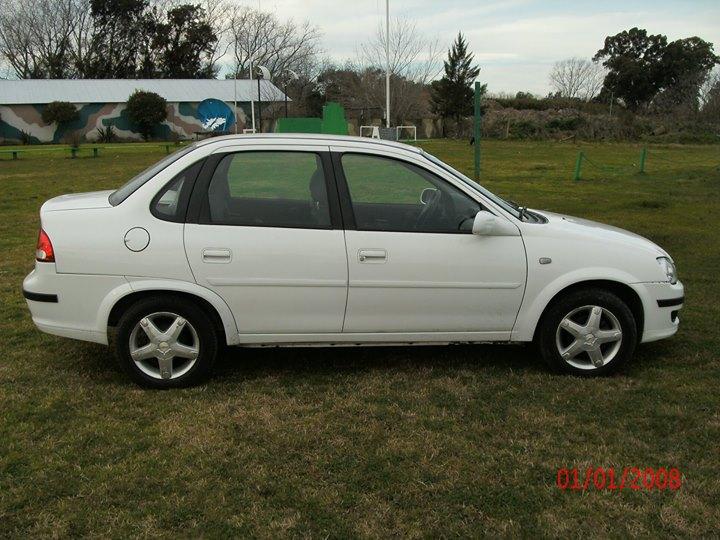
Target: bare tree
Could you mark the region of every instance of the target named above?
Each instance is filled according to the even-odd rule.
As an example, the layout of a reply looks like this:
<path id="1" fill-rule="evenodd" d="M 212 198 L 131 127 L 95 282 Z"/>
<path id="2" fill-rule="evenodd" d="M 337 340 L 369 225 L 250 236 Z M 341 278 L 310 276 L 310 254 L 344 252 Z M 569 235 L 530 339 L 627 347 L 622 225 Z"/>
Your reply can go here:
<path id="1" fill-rule="evenodd" d="M 577 98 L 588 101 L 597 96 L 602 88 L 606 70 L 600 63 L 581 58 L 573 57 L 555 63 L 550 74 L 550 83 L 552 88 L 560 97 Z"/>
<path id="2" fill-rule="evenodd" d="M 87 2 L 83 0 L 7 0 L 0 13 L 0 54 L 18 78 L 36 78 L 43 77 L 60 78 L 73 77 L 74 67 L 71 58 L 72 38 L 78 19 Z"/>
<path id="3" fill-rule="evenodd" d="M 426 85 L 440 73 L 442 65 L 441 58 L 442 50 L 437 39 L 428 38 L 419 32 L 414 21 L 403 18 L 396 18 L 391 23 L 390 32 L 389 53 L 391 109 L 394 117 L 401 120 L 423 116 L 428 113 L 428 96 Z M 345 90 L 355 93 L 364 108 L 385 110 L 385 92 L 386 48 L 387 38 L 385 26 L 381 24 L 377 28 L 374 35 L 358 49 L 356 55 L 359 61 L 355 67 L 358 76 L 356 82 L 358 88 Z"/>
<path id="4" fill-rule="evenodd" d="M 720 121 L 720 70 L 716 69 L 709 74 L 700 88 L 699 97 L 700 111 L 704 120 L 713 121 Z"/>
<path id="5" fill-rule="evenodd" d="M 256 10 L 246 7 L 236 8 L 231 18 L 229 33 L 232 41 L 230 45 L 234 63 L 233 68 L 238 75 L 248 76 L 251 60 L 254 65 L 263 65 L 269 69 L 274 79 L 283 77 L 290 70 L 305 75 L 314 69 L 320 49 L 320 30 L 308 22 L 298 24 L 291 20 L 281 22 L 275 14 Z"/>
<path id="6" fill-rule="evenodd" d="M 417 29 L 415 22 L 404 18 L 396 18 L 391 22 L 389 51 L 390 55 L 390 74 L 402 77 L 410 81 L 422 84 L 426 84 L 440 73 L 442 64 L 440 60 L 442 52 L 438 39 L 430 39 L 423 36 Z M 365 67 L 386 69 L 386 38 L 385 25 L 379 24 L 372 38 L 361 46 L 356 55 Z"/>

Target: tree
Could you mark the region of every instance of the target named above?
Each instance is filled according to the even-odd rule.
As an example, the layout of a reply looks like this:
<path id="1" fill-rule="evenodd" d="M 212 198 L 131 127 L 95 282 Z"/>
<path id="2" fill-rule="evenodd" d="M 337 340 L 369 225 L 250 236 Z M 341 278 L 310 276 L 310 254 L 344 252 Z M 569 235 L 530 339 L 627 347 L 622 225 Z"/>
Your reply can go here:
<path id="1" fill-rule="evenodd" d="M 215 70 L 211 56 L 218 38 L 209 22 L 205 18 L 204 8 L 186 4 L 168 10 L 165 21 L 157 21 L 152 24 L 152 50 L 153 60 L 144 66 L 147 71 L 144 76 L 166 78 L 214 78 Z"/>
<path id="2" fill-rule="evenodd" d="M 391 21 L 389 51 L 391 114 L 397 121 L 425 116 L 428 111 L 428 102 L 426 84 L 440 72 L 440 51 L 437 39 L 429 39 L 419 32 L 414 22 L 402 17 Z M 362 107 L 384 110 L 386 105 L 385 75 L 386 71 L 386 28 L 381 23 L 371 38 L 360 47 L 356 54 L 359 61 L 353 68 L 359 75 L 354 93 L 361 97 Z"/>
<path id="3" fill-rule="evenodd" d="M 82 0 L 6 0 L 0 11 L 0 58 L 4 59 L 11 68 L 14 75 L 19 78 L 66 78 L 75 75 L 71 51 L 73 44 L 73 35 L 82 11 Z"/>
<path id="4" fill-rule="evenodd" d="M 550 84 L 557 97 L 576 98 L 589 101 L 598 95 L 603 85 L 605 71 L 600 63 L 580 58 L 572 57 L 555 63 L 550 74 Z"/>
<path id="5" fill-rule="evenodd" d="M 84 78 L 135 78 L 139 67 L 143 62 L 140 57 L 144 53 L 148 57 L 150 45 L 150 38 L 148 33 L 151 23 L 148 0 L 90 0 L 92 28 L 88 37 L 87 50 L 84 55 L 79 70 Z"/>
<path id="6" fill-rule="evenodd" d="M 238 76 L 248 76 L 251 58 L 255 66 L 260 65 L 267 67 L 275 79 L 282 79 L 288 71 L 292 70 L 302 75 L 313 71 L 316 66 L 319 50 L 320 31 L 308 22 L 299 25 L 291 21 L 282 22 L 273 13 L 256 10 L 246 7 L 242 7 L 235 10 L 232 16 L 230 34 L 232 38 L 232 48 L 235 65 L 233 69 Z"/>
<path id="7" fill-rule="evenodd" d="M 54 101 L 44 107 L 41 115 L 43 122 L 48 125 L 55 123 L 60 124 L 68 123 L 76 120 L 79 118 L 79 114 L 74 105 L 68 102 Z"/>
<path id="8" fill-rule="evenodd" d="M 167 116 L 167 101 L 156 93 L 139 90 L 137 90 L 129 97 L 126 108 L 128 115 L 132 122 L 136 124 L 144 140 L 149 140 L 155 127 L 165 120 Z"/>
<path id="9" fill-rule="evenodd" d="M 474 92 L 471 86 L 480 72 L 480 68 L 473 65 L 474 56 L 467 51 L 467 43 L 460 32 L 448 53 L 448 58 L 444 63 L 444 76 L 438 81 L 433 81 L 431 85 L 431 92 L 432 108 L 434 112 L 443 118 L 454 118 L 459 124 L 460 118 L 473 114 L 473 100 Z M 487 85 L 483 85 L 481 90 L 484 94 Z"/>
<path id="10" fill-rule="evenodd" d="M 669 44 L 665 35 L 648 35 L 646 30 L 635 28 L 605 38 L 604 47 L 597 52 L 593 60 L 603 60 L 603 65 L 609 69 L 604 81 L 603 91 L 623 100 L 630 109 L 635 111 L 650 104 L 660 91 L 682 90 L 681 87 L 690 88 L 696 100 L 700 85 L 709 71 L 720 60 L 713 54 L 713 45 L 696 37 L 675 41 Z"/>

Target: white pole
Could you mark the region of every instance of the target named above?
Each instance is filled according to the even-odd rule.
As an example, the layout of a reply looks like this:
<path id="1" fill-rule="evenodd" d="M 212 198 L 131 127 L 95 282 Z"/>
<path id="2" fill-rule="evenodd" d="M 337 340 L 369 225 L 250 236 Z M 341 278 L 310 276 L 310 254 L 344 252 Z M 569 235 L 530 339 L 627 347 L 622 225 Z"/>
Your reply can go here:
<path id="1" fill-rule="evenodd" d="M 238 124 L 237 101 L 237 67 L 234 71 L 234 105 L 235 127 L 235 134 L 239 133 L 238 132 Z"/>
<path id="2" fill-rule="evenodd" d="M 390 119 L 390 38 L 389 31 L 390 33 L 389 12 L 389 0 L 386 0 L 386 127 L 389 128 L 391 124 Z"/>
<path id="3" fill-rule="evenodd" d="M 251 84 L 250 85 L 251 106 L 252 128 L 255 133 L 255 115 L 254 102 L 255 102 L 253 93 L 254 89 L 252 84 L 253 78 L 253 61 L 250 57 L 250 80 Z"/>

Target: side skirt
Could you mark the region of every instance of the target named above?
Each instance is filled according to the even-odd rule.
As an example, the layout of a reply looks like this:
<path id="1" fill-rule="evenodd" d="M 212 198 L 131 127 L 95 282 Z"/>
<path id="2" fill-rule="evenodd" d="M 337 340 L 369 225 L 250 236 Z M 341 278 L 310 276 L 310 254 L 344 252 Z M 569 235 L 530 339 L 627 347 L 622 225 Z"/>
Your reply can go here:
<path id="1" fill-rule="evenodd" d="M 394 346 L 439 345 L 500 342 L 510 342 L 510 332 L 443 332 L 441 333 L 352 333 L 306 334 L 239 334 L 238 345 L 243 346 L 263 347 L 322 346 Z"/>

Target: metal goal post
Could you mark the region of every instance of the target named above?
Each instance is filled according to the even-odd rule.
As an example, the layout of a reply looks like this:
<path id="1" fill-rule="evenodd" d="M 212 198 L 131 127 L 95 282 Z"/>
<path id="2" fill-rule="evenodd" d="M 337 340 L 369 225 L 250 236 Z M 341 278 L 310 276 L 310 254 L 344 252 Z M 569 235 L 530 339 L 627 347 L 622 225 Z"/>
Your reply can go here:
<path id="1" fill-rule="evenodd" d="M 401 140 L 410 140 L 417 141 L 416 129 L 416 125 L 402 125 L 396 127 L 396 140 L 400 141 Z M 403 130 L 411 131 L 412 135 L 411 137 L 402 137 Z"/>
<path id="2" fill-rule="evenodd" d="M 378 126 L 369 125 L 360 126 L 360 137 L 380 138 L 379 130 Z"/>

